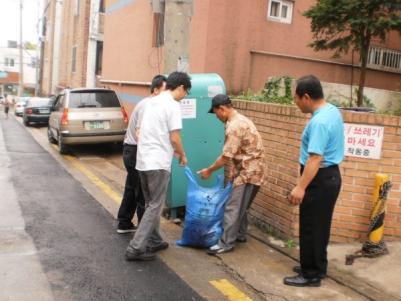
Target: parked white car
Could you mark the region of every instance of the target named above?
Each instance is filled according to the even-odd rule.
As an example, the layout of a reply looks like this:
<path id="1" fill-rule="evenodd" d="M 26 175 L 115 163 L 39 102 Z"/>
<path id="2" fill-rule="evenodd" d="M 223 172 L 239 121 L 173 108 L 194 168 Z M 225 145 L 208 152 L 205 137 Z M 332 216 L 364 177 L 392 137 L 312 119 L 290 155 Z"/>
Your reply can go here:
<path id="1" fill-rule="evenodd" d="M 14 114 L 17 116 L 22 116 L 27 102 L 30 98 L 31 97 L 21 97 L 16 103 L 14 107 Z"/>

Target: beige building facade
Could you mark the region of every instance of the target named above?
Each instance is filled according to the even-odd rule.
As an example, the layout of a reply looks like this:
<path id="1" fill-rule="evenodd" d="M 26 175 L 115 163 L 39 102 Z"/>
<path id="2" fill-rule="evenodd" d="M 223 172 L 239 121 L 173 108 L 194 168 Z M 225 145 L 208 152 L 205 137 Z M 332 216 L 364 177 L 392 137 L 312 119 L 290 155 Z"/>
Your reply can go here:
<path id="1" fill-rule="evenodd" d="M 340 58 L 333 59 L 331 52 L 316 52 L 308 46 L 312 39 L 309 21 L 301 14 L 316 2 L 312 0 L 288 1 L 284 0 L 257 0 L 253 1 L 231 0 L 203 0 L 194 2 L 193 11 L 190 24 L 189 67 L 191 73 L 218 73 L 224 80 L 229 93 L 233 94 L 250 89 L 256 91 L 261 89 L 269 77 L 287 75 L 295 78 L 308 73 L 315 73 L 323 82 L 351 85 L 357 85 L 359 76 L 359 56 L 355 53 L 353 59 L 351 53 Z M 135 102 L 142 96 L 147 94 L 147 84 L 154 75 L 163 72 L 164 46 L 156 41 L 160 36 L 160 15 L 154 12 L 153 1 L 145 0 L 107 0 L 105 25 L 103 71 L 101 83 L 119 91 L 125 100 L 130 103 Z M 371 50 L 366 86 L 377 89 L 396 90 L 401 88 L 401 40 L 399 34 L 391 33 L 383 45 L 375 40 Z"/>

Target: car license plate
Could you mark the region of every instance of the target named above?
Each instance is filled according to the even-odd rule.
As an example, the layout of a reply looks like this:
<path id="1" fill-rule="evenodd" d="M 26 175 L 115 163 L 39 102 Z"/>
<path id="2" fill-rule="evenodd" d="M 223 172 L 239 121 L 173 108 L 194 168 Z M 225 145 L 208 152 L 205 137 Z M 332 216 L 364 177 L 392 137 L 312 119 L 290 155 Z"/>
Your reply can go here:
<path id="1" fill-rule="evenodd" d="M 50 110 L 48 109 L 41 109 L 38 111 L 42 114 L 46 114 L 50 113 Z"/>
<path id="2" fill-rule="evenodd" d="M 101 129 L 109 129 L 109 122 L 105 121 L 87 121 L 89 122 L 85 122 L 85 128 L 86 130 Z"/>

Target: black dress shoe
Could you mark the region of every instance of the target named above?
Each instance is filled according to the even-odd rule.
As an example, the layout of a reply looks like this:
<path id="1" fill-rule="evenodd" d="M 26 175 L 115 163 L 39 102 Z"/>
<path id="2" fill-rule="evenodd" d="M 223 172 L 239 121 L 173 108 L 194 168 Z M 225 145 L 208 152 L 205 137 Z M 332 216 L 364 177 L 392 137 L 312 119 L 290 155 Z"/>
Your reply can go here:
<path id="1" fill-rule="evenodd" d="M 301 266 L 294 266 L 293 269 L 294 272 L 298 274 L 301 274 L 302 272 Z M 326 274 L 319 274 L 319 276 L 322 280 L 323 279 L 326 277 Z"/>
<path id="2" fill-rule="evenodd" d="M 294 266 L 292 270 L 294 270 L 292 271 L 298 274 L 301 274 L 302 273 L 302 269 L 301 266 Z"/>
<path id="3" fill-rule="evenodd" d="M 321 283 L 321 279 L 317 277 L 318 278 L 313 278 L 309 279 L 305 278 L 301 275 L 296 275 L 298 276 L 286 277 L 285 277 L 283 281 L 285 285 L 301 287 L 320 287 Z"/>

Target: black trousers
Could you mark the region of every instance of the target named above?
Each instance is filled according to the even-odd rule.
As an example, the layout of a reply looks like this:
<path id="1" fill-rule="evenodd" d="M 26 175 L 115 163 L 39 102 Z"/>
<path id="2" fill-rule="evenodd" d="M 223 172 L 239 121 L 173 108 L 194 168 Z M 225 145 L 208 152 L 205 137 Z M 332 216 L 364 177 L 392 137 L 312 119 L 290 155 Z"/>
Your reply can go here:
<path id="1" fill-rule="evenodd" d="M 133 226 L 132 220 L 136 211 L 138 219 L 138 223 L 141 220 L 144 213 L 145 207 L 145 203 L 143 195 L 138 171 L 135 169 L 136 164 L 137 146 L 133 145 L 124 144 L 123 151 L 123 160 L 127 173 L 124 192 L 122 202 L 119 209 L 118 216 L 119 228 L 125 228 Z"/>
<path id="2" fill-rule="evenodd" d="M 338 166 L 336 165 L 325 168 L 321 168 L 306 190 L 305 196 L 300 206 L 300 259 L 303 276 L 306 278 L 314 278 L 327 273 L 327 248 L 329 241 L 332 217 L 336 201 L 340 191 L 341 185 L 341 175 Z M 303 167 L 301 165 L 301 175 L 303 171 Z"/>

